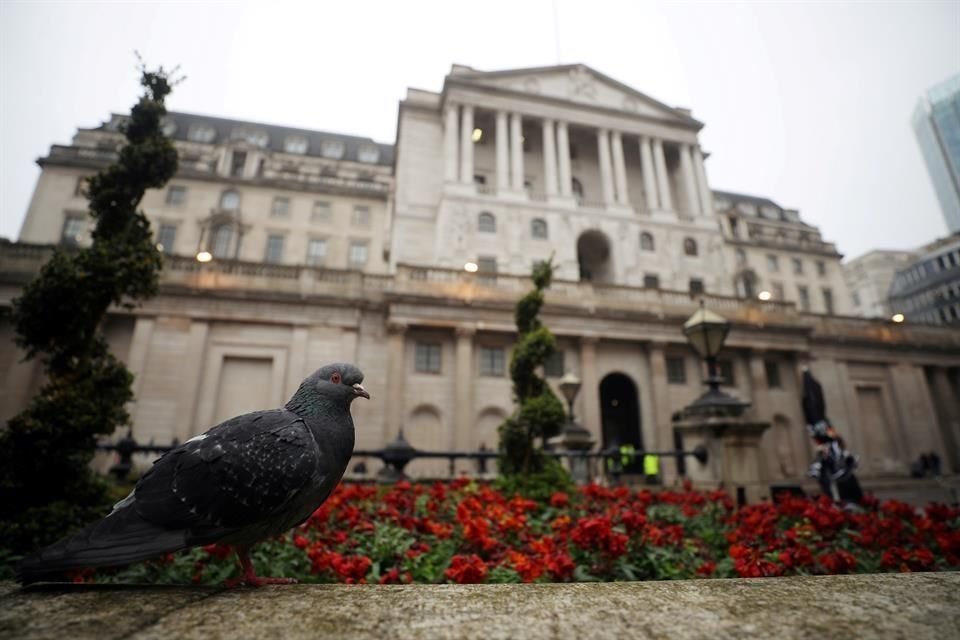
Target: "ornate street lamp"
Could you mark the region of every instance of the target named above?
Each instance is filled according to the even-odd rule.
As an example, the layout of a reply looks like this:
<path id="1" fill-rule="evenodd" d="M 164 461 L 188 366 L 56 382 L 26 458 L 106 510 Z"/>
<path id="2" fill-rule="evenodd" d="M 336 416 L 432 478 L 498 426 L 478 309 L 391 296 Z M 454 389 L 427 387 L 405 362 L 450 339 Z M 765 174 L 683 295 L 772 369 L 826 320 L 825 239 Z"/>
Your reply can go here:
<path id="1" fill-rule="evenodd" d="M 558 386 L 565 399 L 567 400 L 568 408 L 568 423 L 574 422 L 573 403 L 582 385 L 580 379 L 569 370 L 561 379 Z"/>
<path id="2" fill-rule="evenodd" d="M 683 331 L 689 343 L 700 356 L 706 360 L 708 372 L 706 383 L 709 387 L 707 392 L 694 402 L 690 407 L 730 412 L 738 416 L 748 405 L 733 397 L 720 391 L 719 387 L 723 379 L 718 375 L 716 358 L 723 346 L 731 327 L 730 323 L 723 317 L 705 308 L 701 299 L 700 308 L 684 323 Z"/>
<path id="3" fill-rule="evenodd" d="M 594 444 L 589 431 L 575 421 L 573 410 L 573 404 L 582 384 L 579 378 L 571 372 L 568 371 L 559 382 L 558 386 L 568 404 L 568 416 L 559 436 L 550 440 L 552 444 L 563 450 L 573 452 L 587 452 Z M 590 476 L 588 459 L 582 454 L 573 454 L 569 458 L 571 475 L 575 482 L 583 485 L 588 481 Z"/>

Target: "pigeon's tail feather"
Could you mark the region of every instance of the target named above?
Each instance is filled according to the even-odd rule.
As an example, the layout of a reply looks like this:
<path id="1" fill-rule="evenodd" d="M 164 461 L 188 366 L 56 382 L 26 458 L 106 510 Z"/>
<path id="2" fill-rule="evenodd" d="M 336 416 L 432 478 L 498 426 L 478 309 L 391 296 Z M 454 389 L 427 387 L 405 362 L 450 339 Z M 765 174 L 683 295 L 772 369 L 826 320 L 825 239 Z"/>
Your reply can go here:
<path id="1" fill-rule="evenodd" d="M 26 584 L 42 581 L 63 580 L 65 572 L 85 568 L 118 566 L 155 557 L 161 554 L 179 550 L 187 546 L 185 531 L 164 529 L 141 518 L 134 508 L 127 507 L 118 510 L 107 517 L 23 560 L 16 568 L 17 581 Z"/>

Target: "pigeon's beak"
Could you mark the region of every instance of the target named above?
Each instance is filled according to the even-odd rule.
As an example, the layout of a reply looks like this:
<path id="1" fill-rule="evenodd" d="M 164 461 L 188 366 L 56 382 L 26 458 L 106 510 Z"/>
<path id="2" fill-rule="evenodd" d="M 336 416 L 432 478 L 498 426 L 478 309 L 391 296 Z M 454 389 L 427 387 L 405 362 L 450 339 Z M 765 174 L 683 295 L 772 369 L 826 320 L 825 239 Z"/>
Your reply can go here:
<path id="1" fill-rule="evenodd" d="M 357 383 L 352 385 L 355 395 L 363 397 L 370 400 L 370 395 L 364 388 L 361 384 Z"/>

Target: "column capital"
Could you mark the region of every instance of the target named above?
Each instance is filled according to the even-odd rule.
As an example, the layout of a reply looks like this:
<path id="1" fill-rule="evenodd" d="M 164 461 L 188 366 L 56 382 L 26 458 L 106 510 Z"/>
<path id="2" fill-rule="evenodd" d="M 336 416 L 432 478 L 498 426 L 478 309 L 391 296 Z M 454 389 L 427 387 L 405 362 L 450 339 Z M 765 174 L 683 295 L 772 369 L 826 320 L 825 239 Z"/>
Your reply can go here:
<path id="1" fill-rule="evenodd" d="M 476 333 L 476 327 L 472 325 L 456 325 L 454 332 L 458 338 L 463 337 L 473 337 Z"/>
<path id="2" fill-rule="evenodd" d="M 581 345 L 591 345 L 595 346 L 599 341 L 600 337 L 596 334 L 590 333 L 584 333 L 579 338 Z"/>
<path id="3" fill-rule="evenodd" d="M 406 321 L 390 320 L 387 323 L 387 329 L 389 333 L 394 334 L 403 334 L 408 330 L 409 326 Z"/>

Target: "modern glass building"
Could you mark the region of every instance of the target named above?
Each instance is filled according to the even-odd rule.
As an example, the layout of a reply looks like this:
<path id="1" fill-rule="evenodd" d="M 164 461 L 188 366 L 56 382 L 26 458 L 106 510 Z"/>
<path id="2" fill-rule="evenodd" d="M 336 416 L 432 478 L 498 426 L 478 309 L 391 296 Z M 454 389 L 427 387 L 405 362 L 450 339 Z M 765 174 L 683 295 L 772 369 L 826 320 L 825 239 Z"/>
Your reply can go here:
<path id="1" fill-rule="evenodd" d="M 960 73 L 931 88 L 920 101 L 913 115 L 912 124 L 950 232 L 960 231 Z"/>

